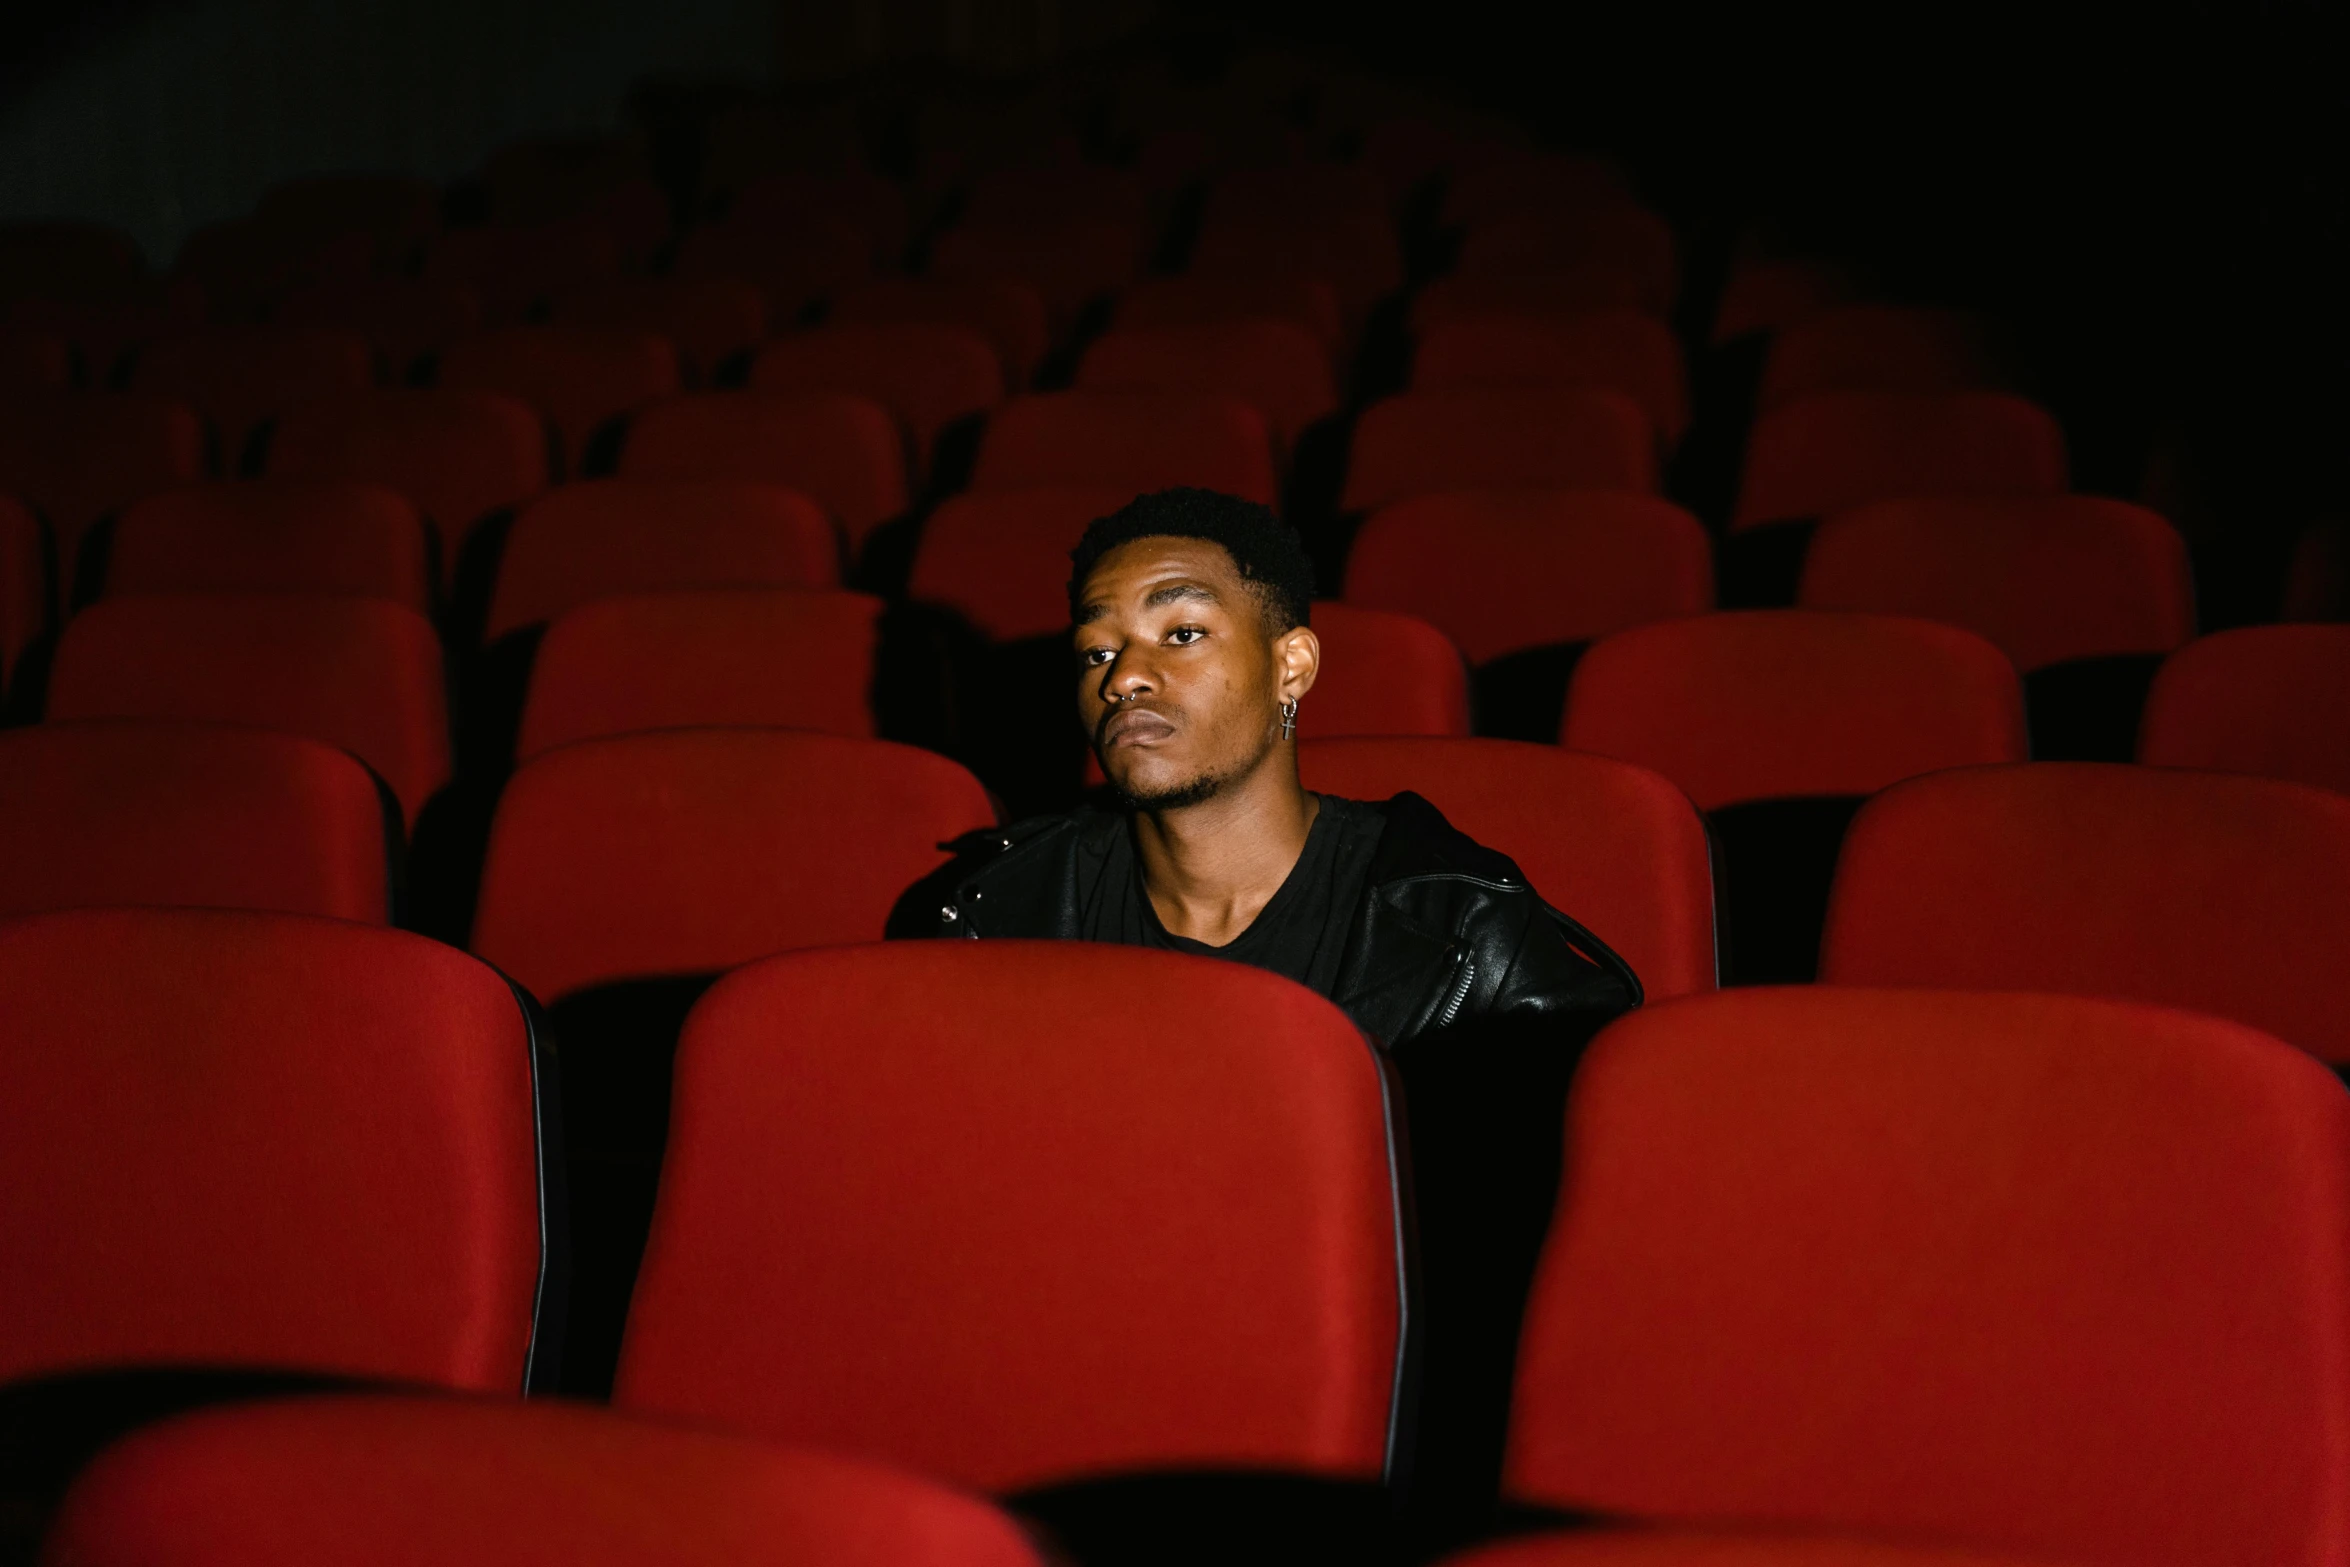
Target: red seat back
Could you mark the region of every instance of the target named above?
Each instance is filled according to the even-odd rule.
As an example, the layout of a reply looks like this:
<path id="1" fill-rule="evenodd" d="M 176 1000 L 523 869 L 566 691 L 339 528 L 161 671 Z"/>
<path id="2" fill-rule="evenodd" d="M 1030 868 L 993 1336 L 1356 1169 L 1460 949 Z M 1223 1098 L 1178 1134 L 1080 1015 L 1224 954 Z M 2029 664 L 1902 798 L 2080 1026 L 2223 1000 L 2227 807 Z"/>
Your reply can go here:
<path id="1" fill-rule="evenodd" d="M 1005 374 L 993 345 L 969 328 L 933 322 L 841 322 L 767 343 L 753 363 L 749 384 L 755 389 L 778 392 L 844 392 L 866 396 L 891 411 L 907 429 L 917 461 L 926 465 L 935 440 L 944 427 L 994 408 L 1005 397 Z"/>
<path id="2" fill-rule="evenodd" d="M 1561 744 L 1646 765 L 1674 780 L 1704 810 L 1757 799 L 1865 795 L 1916 774 L 1971 764 L 2023 760 L 2025 743 L 2021 690 L 2014 668 L 1995 647 L 1969 632 L 1906 618 L 1807 611 L 1760 611 L 1686 618 L 1619 632 L 1595 644 L 1578 663 L 1569 688 Z"/>
<path id="3" fill-rule="evenodd" d="M 505 394 L 535 409 L 555 433 L 568 471 L 577 472 L 592 440 L 602 429 L 683 388 L 678 349 L 665 337 L 626 328 L 540 325 L 511 327 L 457 342 L 444 352 L 438 366 L 438 385 Z"/>
<path id="4" fill-rule="evenodd" d="M 2171 655 L 2158 673 L 2148 697 L 2138 747 L 2138 760 L 2156 766 L 2203 768 L 2288 779 L 2350 793 L 2350 625 L 2294 625 L 2237 629 L 2198 639 Z"/>
<path id="5" fill-rule="evenodd" d="M 73 346 L 63 333 L 45 328 L 0 322 L 0 397 L 59 390 L 72 384 L 75 370 Z"/>
<path id="6" fill-rule="evenodd" d="M 1982 323 L 1957 311 L 1859 303 L 1829 310 L 1784 324 L 1772 337 L 1756 396 L 1760 409 L 1776 409 L 1812 393 L 1856 390 L 1933 393 L 1999 389 L 2003 384 L 1988 350 Z"/>
<path id="7" fill-rule="evenodd" d="M 51 595 L 44 533 L 38 518 L 17 500 L 0 495 L 0 694 L 5 692 L 16 671 L 18 660 L 47 627 Z"/>
<path id="8" fill-rule="evenodd" d="M 195 481 L 206 472 L 206 440 L 202 421 L 183 404 L 130 394 L 37 394 L 0 408 L 0 493 L 13 495 L 37 511 L 50 526 L 64 580 L 69 583 L 81 540 L 92 525 L 142 497 Z"/>
<path id="9" fill-rule="evenodd" d="M 1270 436 L 1263 415 L 1235 398 L 1171 392 L 1078 392 L 1016 397 L 991 418 L 970 487 L 976 492 L 1061 487 L 1124 489 L 1130 496 L 1177 486 L 1199 486 L 1273 506 L 1278 494 Z"/>
<path id="10" fill-rule="evenodd" d="M 130 388 L 137 393 L 180 401 L 206 416 L 220 440 L 222 464 L 233 471 L 255 429 L 290 408 L 313 399 L 368 389 L 376 380 L 372 347 L 362 336 L 346 330 L 288 327 L 220 327 L 162 339 L 140 351 L 131 369 Z"/>
<path id="11" fill-rule="evenodd" d="M 1379 1475 L 1387 1452 L 1399 1330 L 1396 1205 L 1379 1060 L 1349 1020 L 1307 989 L 1247 966 L 1136 949 L 994 941 L 901 943 L 789 955 L 723 980 L 694 1011 L 682 1036 L 669 1159 L 614 1391 L 618 1406 L 895 1461 L 975 1487 L 1007 1489 L 1129 1468 L 1287 1468 L 1362 1479 Z M 1084 1027 L 1105 994 L 1184 994 L 1220 1020 L 1205 1032 L 1153 1011 L 1101 1032 Z M 776 1137 L 779 1114 L 805 1135 Z"/>
<path id="12" fill-rule="evenodd" d="M 1414 295 L 1409 323 L 1417 334 L 1454 322 L 1495 317 L 1571 318 L 1622 309 L 1650 310 L 1642 275 L 1618 265 L 1603 262 L 1541 272 L 1453 275 L 1434 280 Z"/>
<path id="13" fill-rule="evenodd" d="M 1357 532 L 1348 557 L 1347 602 L 1419 615 L 1444 630 L 1473 665 L 1534 647 L 1581 642 L 1647 621 L 1703 612 L 1713 607 L 1711 540 L 1693 516 L 1660 498 L 1623 492 L 1525 491 L 1421 495 L 1380 509 Z"/>
<path id="14" fill-rule="evenodd" d="M 775 227 L 745 222 L 726 222 L 693 229 L 682 240 L 672 267 L 676 276 L 696 280 L 725 280 L 752 285 L 762 293 L 771 320 L 780 324 L 795 321 L 814 304 L 853 288 L 868 279 L 873 265 L 873 241 L 861 229 L 833 219 L 817 218 L 795 226 Z"/>
<path id="15" fill-rule="evenodd" d="M 1550 272 L 1599 265 L 1620 268 L 1641 278 L 1644 306 L 1661 316 L 1670 312 L 1679 292 L 1678 248 L 1670 227 L 1655 213 L 1621 202 L 1585 210 L 1517 214 L 1472 226 L 1460 246 L 1459 267 L 1463 274 L 1515 274 Z"/>
<path id="16" fill-rule="evenodd" d="M 2280 618 L 2289 621 L 2322 621 L 2350 619 L 2350 525 L 2335 518 L 2309 524 L 2297 539 L 2287 575 Z"/>
<path id="17" fill-rule="evenodd" d="M 2109 765 L 2048 763 L 1922 778 L 1865 805 L 1847 836 L 1828 910 L 1821 977 L 1835 983 L 2052 991 L 2144 1001 L 2236 1018 L 2336 1062 L 2350 1062 L 2350 1028 L 2334 980 L 2350 931 L 2350 798 L 2299 784 L 2231 775 Z"/>
<path id="18" fill-rule="evenodd" d="M 451 754 L 441 650 L 430 622 L 412 609 L 380 600 L 284 594 L 139 596 L 106 599 L 77 615 L 60 640 L 46 710 L 53 720 L 89 718 L 179 719 L 250 725 L 325 741 L 358 756 L 386 781 L 410 822 L 424 803 L 450 776 Z"/>
<path id="19" fill-rule="evenodd" d="M 414 504 L 388 488 L 362 483 L 265 479 L 232 484 L 195 485 L 149 497 L 128 508 L 117 523 L 107 561 L 105 588 L 108 595 L 268 591 L 379 597 L 428 614 L 434 605 L 427 533 Z"/>
<path id="20" fill-rule="evenodd" d="M 1006 276 L 956 278 L 880 279 L 843 292 L 834 300 L 830 318 L 836 321 L 917 321 L 965 327 L 982 335 L 995 347 L 1003 363 L 1008 387 L 1019 389 L 1032 378 L 1052 339 L 1045 304 L 1034 285 Z"/>
<path id="21" fill-rule="evenodd" d="M 12 1286 L 0 1295 L 0 1379 L 137 1364 L 278 1367 L 515 1393 L 530 1375 L 545 1266 L 537 1074 L 531 1030 L 510 986 L 489 968 L 438 942 L 336 920 L 220 911 L 102 909 L 50 915 L 0 926 L 0 987 L 10 998 L 10 1025 L 0 1051 L 0 1102 L 33 1108 L 0 1143 L 0 1246 L 12 1260 Z"/>
<path id="22" fill-rule="evenodd" d="M 1437 628 L 1413 616 L 1330 601 L 1314 603 L 1311 624 L 1322 646 L 1322 664 L 1315 686 L 1300 705 L 1296 728 L 1301 738 L 1349 736 L 1467 736 L 1470 724 L 1466 667 L 1459 651 Z"/>
<path id="23" fill-rule="evenodd" d="M 1712 333 L 1713 344 L 1723 345 L 1755 333 L 1774 331 L 1854 300 L 1860 293 L 1859 285 L 1841 266 L 1814 259 L 1749 254 L 1735 259 L 1715 312 Z"/>
<path id="24" fill-rule="evenodd" d="M 874 725 L 870 704 L 881 601 L 865 595 L 826 590 L 788 589 L 659 593 L 603 599 L 568 611 L 551 625 L 537 651 L 517 741 L 518 758 L 527 759 L 559 745 L 636 731 L 699 726 L 770 726 L 870 738 Z"/>
<path id="25" fill-rule="evenodd" d="M 274 319 L 282 325 L 353 330 L 364 336 L 384 358 L 395 379 L 405 376 L 420 360 L 477 331 L 484 320 L 480 298 L 471 286 L 457 281 L 387 277 L 330 280 L 294 293 L 276 310 Z"/>
<path id="26" fill-rule="evenodd" d="M 1549 747 L 1502 740 L 1350 738 L 1306 741 L 1298 749 L 1301 774 L 1308 789 L 1358 799 L 1385 799 L 1407 789 L 1432 801 L 1451 823 L 1484 845 L 1510 855 L 1538 893 L 1601 937 L 1633 966 L 1651 1003 L 1716 986 L 1712 871 L 1704 823 L 1684 794 L 1661 776 L 1627 764 Z"/>
<path id="27" fill-rule="evenodd" d="M 688 382 L 705 385 L 724 364 L 751 349 L 767 335 L 771 318 L 764 295 L 754 286 L 735 279 L 648 278 L 628 279 L 572 290 L 553 299 L 549 317 L 554 323 L 655 334 L 675 343 Z"/>
<path id="28" fill-rule="evenodd" d="M 1464 317 L 1429 327 L 1420 337 L 1411 372 L 1413 388 L 1594 386 L 1623 392 L 1642 407 L 1667 447 L 1676 445 L 1688 426 L 1688 396 L 1680 346 L 1669 328 L 1652 316 L 1633 308 L 1574 315 L 1483 315 Z"/>
<path id="29" fill-rule="evenodd" d="M 35 725 L 0 735 L 0 919 L 66 908 L 114 905 L 203 906 L 319 915 L 374 924 L 388 921 L 391 859 L 384 805 L 374 778 L 357 759 L 322 742 L 230 726 L 194 723 L 94 721 Z"/>
<path id="30" fill-rule="evenodd" d="M 711 973 L 781 950 L 879 939 L 896 897 L 943 861 L 937 844 L 992 823 L 993 811 L 978 780 L 942 756 L 886 742 L 771 729 L 701 729 L 580 742 L 550 751 L 518 769 L 500 800 L 484 873 L 471 947 L 550 1004 L 587 986 L 642 977 Z"/>
<path id="31" fill-rule="evenodd" d="M 836 527 L 812 500 L 780 485 L 734 480 L 611 479 L 564 485 L 536 501 L 517 518 L 506 544 L 485 632 L 491 640 L 529 625 L 541 624 L 595 598 L 676 589 L 828 587 L 838 582 L 840 545 Z"/>
<path id="32" fill-rule="evenodd" d="M 377 264 L 390 271 L 401 270 L 441 227 L 441 193 L 426 180 L 396 175 L 344 174 L 307 177 L 284 182 L 264 193 L 255 210 L 256 220 L 281 234 L 323 238 L 354 232 L 366 234 L 375 246 Z"/>
<path id="33" fill-rule="evenodd" d="M 2077 658 L 2168 652 L 2194 636 L 2193 582 L 2185 542 L 2160 515 L 2125 502 L 2086 495 L 1885 501 L 1833 515 L 1814 533 L 1806 556 L 1799 599 L 1805 606 L 1911 615 L 1972 629 L 1996 643 L 2026 672 Z"/>
<path id="34" fill-rule="evenodd" d="M 908 1567 L 1040 1567 L 1021 1526 L 981 1501 L 890 1469 L 627 1419 L 576 1404 L 341 1397 L 210 1410 L 140 1434 L 78 1481 L 55 1527 L 53 1552 L 85 1567 L 282 1567 L 308 1560 L 501 1564 L 512 1567 L 857 1567 L 882 1560 Z"/>
<path id="35" fill-rule="evenodd" d="M 431 244 L 422 272 L 427 279 L 462 283 L 472 288 L 482 301 L 487 320 L 494 325 L 530 320 L 555 294 L 619 278 L 625 269 L 618 239 L 607 227 L 593 221 L 562 220 L 528 224 L 499 224 L 450 230 Z"/>
<path id="36" fill-rule="evenodd" d="M 1382 400 L 1365 412 L 1356 425 L 1342 502 L 1347 511 L 1365 511 L 1417 495 L 1479 489 L 1605 489 L 1653 492 L 1657 483 L 1656 433 L 1638 403 L 1621 393 L 1592 387 L 1547 388 L 1473 388 L 1411 392 Z"/>
<path id="37" fill-rule="evenodd" d="M 1871 992 L 1808 987 L 1730 993 L 1636 1013 L 1604 1031 L 1581 1065 L 1568 1118 L 1562 1200 L 1528 1306 L 1505 1482 L 1514 1497 L 1635 1520 L 1917 1541 L 2119 1567 L 2307 1563 L 2330 1555 L 2349 1477 L 2341 1440 L 2350 1105 L 2323 1069 L 2242 1026 L 2150 1008 L 2041 996 Z"/>
<path id="38" fill-rule="evenodd" d="M 941 279 L 1007 278 L 1030 285 L 1044 304 L 1049 331 L 1056 337 L 1066 336 L 1090 303 L 1119 290 L 1140 272 L 1143 258 L 1141 223 L 1132 219 L 1072 217 L 1046 222 L 982 222 L 961 224 L 941 237 L 934 248 L 930 270 Z"/>
<path id="39" fill-rule="evenodd" d="M 905 440 L 889 410 L 866 398 L 838 393 L 721 392 L 680 397 L 651 408 L 633 422 L 618 470 L 627 478 L 757 481 L 797 489 L 826 508 L 840 523 L 853 546 L 880 524 L 902 514 L 910 501 Z"/>
<path id="40" fill-rule="evenodd" d="M 1327 281 L 1303 272 L 1270 270 L 1260 272 L 1144 278 L 1120 295 L 1115 322 L 1121 328 L 1188 327 L 1258 320 L 1283 321 L 1306 330 L 1330 353 L 1338 353 L 1346 339 L 1346 324 L 1337 295 Z"/>
<path id="41" fill-rule="evenodd" d="M 269 445 L 266 472 L 280 478 L 344 480 L 385 485 L 412 500 L 438 532 L 444 571 L 453 571 L 462 544 L 475 525 L 492 514 L 521 505 L 544 489 L 550 480 L 547 434 L 538 414 L 520 400 L 482 391 L 394 389 L 325 400 L 292 409 L 278 421 Z"/>
<path id="42" fill-rule="evenodd" d="M 1072 552 L 1090 522 L 1115 512 L 1134 497 L 1124 489 L 1042 488 L 955 496 L 944 502 L 926 520 L 909 579 L 909 596 L 915 601 L 951 609 L 984 635 L 1000 642 L 1055 635 L 1069 631 L 1068 587 Z"/>
<path id="43" fill-rule="evenodd" d="M 1350 330 L 1359 328 L 1379 300 L 1395 292 L 1404 282 L 1403 258 L 1391 218 L 1383 211 L 1321 212 L 1298 210 L 1205 216 L 1189 257 L 1194 274 L 1252 276 L 1276 267 L 1299 270 L 1329 282 Z"/>
<path id="44" fill-rule="evenodd" d="M 1336 412 L 1338 397 L 1327 347 L 1303 327 L 1279 320 L 1256 319 L 1167 327 L 1117 327 L 1093 341 L 1079 366 L 1075 384 L 1082 390 L 1192 393 L 1236 398 L 1256 409 L 1284 450 L 1291 450 L 1304 429 Z"/>
<path id="45" fill-rule="evenodd" d="M 1939 394 L 1855 391 L 1813 394 L 1760 417 L 1751 434 L 1732 528 L 1816 518 L 1873 501 L 1939 496 L 2018 496 L 2062 494 L 2067 484 L 2063 434 L 2046 410 L 2013 395 L 1983 392 Z"/>
<path id="46" fill-rule="evenodd" d="M 727 216 L 740 226 L 777 229 L 806 228 L 813 220 L 843 223 L 863 233 L 872 245 L 876 263 L 886 268 L 895 265 L 904 255 L 911 230 L 906 195 L 894 181 L 864 169 L 846 169 L 834 172 L 790 169 L 767 173 L 746 183 L 733 196 Z"/>

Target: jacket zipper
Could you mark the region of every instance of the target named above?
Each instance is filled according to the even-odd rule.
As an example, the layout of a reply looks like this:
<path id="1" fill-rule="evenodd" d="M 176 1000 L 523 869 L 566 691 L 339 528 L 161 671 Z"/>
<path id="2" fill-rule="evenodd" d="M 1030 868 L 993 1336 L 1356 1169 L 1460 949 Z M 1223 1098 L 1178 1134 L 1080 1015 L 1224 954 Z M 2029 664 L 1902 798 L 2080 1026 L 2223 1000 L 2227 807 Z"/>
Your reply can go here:
<path id="1" fill-rule="evenodd" d="M 1450 1025 L 1464 1004 L 1474 983 L 1475 967 L 1473 958 L 1464 952 L 1453 990 L 1434 1026 L 1440 1029 Z"/>

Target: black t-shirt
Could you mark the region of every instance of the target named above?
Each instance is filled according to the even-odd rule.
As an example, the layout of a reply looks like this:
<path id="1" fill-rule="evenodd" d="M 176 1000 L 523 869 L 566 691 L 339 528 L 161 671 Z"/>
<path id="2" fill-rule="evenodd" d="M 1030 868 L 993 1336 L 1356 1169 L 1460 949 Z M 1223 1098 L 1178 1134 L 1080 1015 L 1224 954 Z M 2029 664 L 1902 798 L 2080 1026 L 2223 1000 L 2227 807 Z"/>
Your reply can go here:
<path id="1" fill-rule="evenodd" d="M 1119 834 L 1093 886 L 1082 891 L 1082 932 L 1085 939 L 1206 955 L 1254 965 L 1303 983 L 1327 997 L 1334 991 L 1345 946 L 1354 928 L 1385 819 L 1378 806 L 1324 795 L 1303 850 L 1284 882 L 1246 930 L 1221 948 L 1168 933 L 1150 901 L 1130 832 Z"/>

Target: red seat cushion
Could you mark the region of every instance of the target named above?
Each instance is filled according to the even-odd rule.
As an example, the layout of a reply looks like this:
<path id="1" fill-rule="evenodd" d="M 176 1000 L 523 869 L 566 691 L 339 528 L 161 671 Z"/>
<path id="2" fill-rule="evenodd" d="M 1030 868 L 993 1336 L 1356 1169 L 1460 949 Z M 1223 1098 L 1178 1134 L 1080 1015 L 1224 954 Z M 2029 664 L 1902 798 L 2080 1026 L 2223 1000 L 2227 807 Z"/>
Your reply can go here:
<path id="1" fill-rule="evenodd" d="M 634 479 L 756 481 L 795 488 L 819 503 L 839 521 L 852 544 L 905 511 L 909 501 L 908 455 L 904 437 L 890 411 L 868 398 L 846 394 L 730 391 L 675 398 L 647 410 L 634 421 L 620 459 L 619 474 Z"/>
<path id="2" fill-rule="evenodd" d="M 232 484 L 195 485 L 150 497 L 127 508 L 116 526 L 107 561 L 105 587 L 108 594 L 275 591 L 379 597 L 428 613 L 434 603 L 425 526 L 413 504 L 393 490 L 365 483 L 266 479 Z"/>
<path id="3" fill-rule="evenodd" d="M 11 494 L 39 512 L 51 529 L 63 575 L 69 585 L 82 538 L 93 524 L 143 497 L 198 480 L 207 470 L 205 430 L 199 417 L 183 404 L 134 394 L 34 394 L 0 406 L 0 493 Z"/>
<path id="4" fill-rule="evenodd" d="M 1338 398 L 1327 347 L 1304 328 L 1286 321 L 1257 319 L 1160 327 L 1118 327 L 1093 340 L 1079 366 L 1075 384 L 1082 390 L 1184 392 L 1237 398 L 1257 410 L 1285 451 L 1292 450 L 1303 430 L 1337 410 Z"/>
<path id="5" fill-rule="evenodd" d="M 1076 391 L 1015 398 L 992 416 L 970 485 L 974 492 L 1056 487 L 1121 488 L 1131 495 L 1180 486 L 1208 488 L 1273 506 L 1279 497 L 1271 441 L 1264 416 L 1237 398 L 1176 392 Z"/>
<path id="6" fill-rule="evenodd" d="M 457 342 L 442 353 L 437 372 L 438 385 L 507 394 L 535 409 L 556 434 L 568 471 L 577 472 L 593 438 L 612 423 L 681 390 L 682 375 L 677 348 L 665 337 L 629 328 L 539 325 L 510 327 Z"/>
<path id="7" fill-rule="evenodd" d="M 1930 393 L 1855 391 L 1814 393 L 1760 417 L 1751 433 L 1732 525 L 1734 530 L 1773 522 L 1816 519 L 1867 502 L 1920 497 L 2054 495 L 2066 489 L 2066 455 L 2062 432 L 2048 412 L 2018 397 L 1990 392 Z"/>
<path id="8" fill-rule="evenodd" d="M 1816 392 L 1864 390 L 1934 393 L 2000 389 L 2004 384 L 1989 353 L 1982 323 L 1956 311 L 1857 303 L 1785 323 L 1772 337 L 1756 395 L 1759 408 L 1770 410 Z"/>
<path id="9" fill-rule="evenodd" d="M 756 389 L 781 392 L 846 392 L 866 396 L 890 410 L 907 429 L 917 461 L 926 464 L 938 435 L 947 426 L 994 408 L 1005 396 L 1005 375 L 994 346 L 969 328 L 933 322 L 842 322 L 787 336 L 765 345 L 752 365 L 750 384 Z"/>
<path id="10" fill-rule="evenodd" d="M 319 397 L 366 390 L 376 381 L 372 346 L 356 332 L 318 327 L 271 326 L 267 327 L 219 327 L 163 338 L 140 351 L 131 369 L 130 388 L 140 394 L 178 400 L 204 414 L 222 443 L 222 464 L 233 471 L 255 429 L 295 405 Z"/>
<path id="11" fill-rule="evenodd" d="M 1375 403 L 1357 422 L 1342 502 L 1347 511 L 1367 510 L 1420 494 L 1481 489 L 1608 489 L 1647 492 L 1656 488 L 1656 436 L 1638 403 L 1618 391 L 1576 387 L 1563 389 L 1477 388 L 1410 392 Z"/>
<path id="12" fill-rule="evenodd" d="M 1130 490 L 1076 488 L 1007 489 L 997 493 L 959 495 L 946 500 L 926 520 L 909 579 L 909 596 L 916 601 L 950 609 L 986 637 L 1002 641 L 1065 634 L 1069 629 L 1068 587 L 1072 552 L 1090 522 L 1115 512 L 1135 497 Z"/>
<path id="13" fill-rule="evenodd" d="M 2245 627 L 2189 642 L 2165 662 L 2148 694 L 2137 759 L 2156 766 L 2196 767 L 2290 779 L 2350 794 L 2350 625 Z"/>
<path id="14" fill-rule="evenodd" d="M 1467 673 L 1460 653 L 1437 628 L 1412 616 L 1319 600 L 1312 609 L 1312 627 L 1322 645 L 1322 666 L 1314 687 L 1300 703 L 1296 726 L 1300 738 L 1358 735 L 1403 736 L 1466 736 L 1469 730 Z"/>
<path id="15" fill-rule="evenodd" d="M 1621 391 L 1639 403 L 1668 449 L 1678 443 L 1688 424 L 1688 396 L 1680 346 L 1664 323 L 1635 308 L 1577 314 L 1474 315 L 1429 327 L 1421 335 L 1413 360 L 1412 387 L 1427 390 L 1483 386 L 1595 386 Z"/>

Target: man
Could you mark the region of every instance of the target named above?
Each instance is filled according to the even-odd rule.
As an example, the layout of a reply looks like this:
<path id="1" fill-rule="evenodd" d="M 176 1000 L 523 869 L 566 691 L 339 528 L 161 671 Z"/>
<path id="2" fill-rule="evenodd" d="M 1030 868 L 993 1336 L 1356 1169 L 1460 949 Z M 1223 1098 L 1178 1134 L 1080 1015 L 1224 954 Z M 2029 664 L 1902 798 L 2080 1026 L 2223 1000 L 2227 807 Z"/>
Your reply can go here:
<path id="1" fill-rule="evenodd" d="M 1374 804 L 1310 794 L 1300 784 L 1293 727 L 1319 673 L 1320 645 L 1309 624 L 1313 572 L 1296 533 L 1262 506 L 1206 490 L 1177 489 L 1144 496 L 1091 526 L 1074 552 L 1070 591 L 1078 716 L 1121 807 L 1037 820 L 958 841 L 956 860 L 909 892 L 891 926 L 898 935 L 1079 938 L 1207 954 L 1271 969 L 1334 999 L 1366 1032 L 1392 1047 L 1502 1019 L 1534 1027 L 1571 1047 L 1641 998 L 1633 971 L 1584 928 L 1543 904 L 1509 858 L 1472 842 L 1415 793 Z"/>

